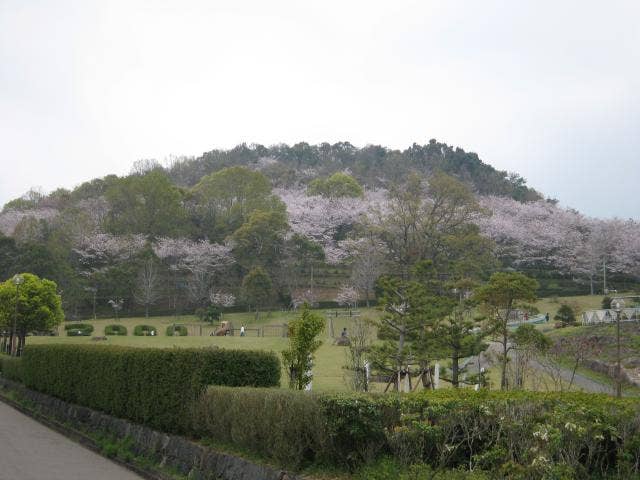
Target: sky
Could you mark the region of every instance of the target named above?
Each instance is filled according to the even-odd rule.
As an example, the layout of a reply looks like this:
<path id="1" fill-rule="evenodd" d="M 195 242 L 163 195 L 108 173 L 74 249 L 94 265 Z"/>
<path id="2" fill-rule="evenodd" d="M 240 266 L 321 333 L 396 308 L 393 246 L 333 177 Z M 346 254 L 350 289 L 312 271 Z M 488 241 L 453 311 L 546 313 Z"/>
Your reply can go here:
<path id="1" fill-rule="evenodd" d="M 137 159 L 203 154 L 215 148 L 229 148 L 243 142 L 263 144 L 348 141 L 359 147 L 372 143 L 399 149 L 434 139 L 472 151 L 497 169 L 517 172 L 543 194 L 593 217 L 640 218 L 640 1 L 631 0 L 417 1 L 279 0 L 79 1 L 0 0 L 0 205 L 36 186 L 48 191 L 112 173 L 126 174 Z"/>

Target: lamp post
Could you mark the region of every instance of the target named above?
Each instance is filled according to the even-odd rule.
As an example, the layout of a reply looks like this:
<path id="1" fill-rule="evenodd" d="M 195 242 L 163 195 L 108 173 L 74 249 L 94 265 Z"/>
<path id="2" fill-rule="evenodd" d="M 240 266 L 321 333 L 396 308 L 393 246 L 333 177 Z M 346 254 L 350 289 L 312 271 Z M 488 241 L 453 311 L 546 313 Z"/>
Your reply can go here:
<path id="1" fill-rule="evenodd" d="M 624 300 L 621 298 L 614 298 L 611 302 L 611 307 L 616 313 L 616 344 L 617 354 L 616 377 L 616 397 L 621 398 L 622 394 L 621 362 L 620 341 L 620 329 L 621 313 L 624 307 Z"/>
<path id="2" fill-rule="evenodd" d="M 16 285 L 16 291 L 15 306 L 13 327 L 11 337 L 11 343 L 10 347 L 12 356 L 15 356 L 17 352 L 16 344 L 17 330 L 18 307 L 19 299 L 19 289 L 20 285 L 24 282 L 24 277 L 17 274 L 12 278 L 12 282 Z"/>

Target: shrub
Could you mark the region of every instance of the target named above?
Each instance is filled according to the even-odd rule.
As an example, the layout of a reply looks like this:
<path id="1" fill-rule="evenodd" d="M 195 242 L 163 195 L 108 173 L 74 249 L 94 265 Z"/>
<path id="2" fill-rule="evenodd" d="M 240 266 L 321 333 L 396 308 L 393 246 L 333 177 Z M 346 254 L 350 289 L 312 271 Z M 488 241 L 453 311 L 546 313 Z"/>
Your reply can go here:
<path id="1" fill-rule="evenodd" d="M 148 325 L 137 325 L 134 329 L 134 335 L 137 336 L 157 336 L 158 333 L 156 327 Z"/>
<path id="2" fill-rule="evenodd" d="M 124 325 L 114 324 L 106 326 L 104 331 L 105 335 L 111 335 L 126 336 L 128 333 L 127 329 Z"/>
<path id="3" fill-rule="evenodd" d="M 405 478 L 397 475 L 384 476 L 387 471 L 415 471 L 413 478 L 583 478 L 620 472 L 634 479 L 640 472 L 640 404 L 634 400 L 618 400 L 602 395 L 576 393 L 552 394 L 529 392 L 441 391 L 404 395 L 321 395 L 305 392 L 211 387 L 196 403 L 194 429 L 196 435 L 234 445 L 296 468 L 305 463 L 316 462 L 340 465 L 356 470 L 382 457 L 388 456 L 393 459 L 389 464 L 374 464 L 362 478 Z M 455 474 L 459 469 L 473 469 L 476 475 Z"/>
<path id="4" fill-rule="evenodd" d="M 62 399 L 169 432 L 188 432 L 190 428 L 189 414 L 195 400 L 199 397 L 206 385 L 259 386 L 275 386 L 279 384 L 280 374 L 280 361 L 274 353 L 215 349 L 142 349 L 126 347 L 83 345 L 29 345 L 25 349 L 22 359 L 24 383 L 29 387 Z"/>
<path id="5" fill-rule="evenodd" d="M 182 325 L 169 325 L 166 330 L 166 335 L 169 336 L 186 336 L 188 335 L 188 331 L 186 326 Z"/>
<path id="6" fill-rule="evenodd" d="M 317 396 L 307 392 L 272 389 L 210 387 L 197 403 L 194 412 L 194 429 L 199 436 L 238 446 L 277 461 L 285 465 L 297 468 L 302 465 L 328 459 L 326 432 L 324 426 L 324 416 Z"/>
<path id="7" fill-rule="evenodd" d="M 15 381 L 22 381 L 22 366 L 21 359 L 17 357 L 12 357 L 5 355 L 0 355 L 0 370 L 5 378 Z"/>
<path id="8" fill-rule="evenodd" d="M 393 395 L 379 395 L 351 394 L 349 395 L 329 395 L 322 397 L 321 402 L 325 414 L 327 434 L 330 439 L 331 456 L 342 464 L 351 468 L 370 461 L 380 454 L 388 450 L 388 443 L 385 433 L 398 424 L 401 412 L 400 405 L 400 397 Z"/>
<path id="9" fill-rule="evenodd" d="M 83 324 L 78 323 L 74 324 L 68 324 L 64 326 L 67 336 L 90 336 L 94 329 L 93 325 L 89 324 Z"/>
<path id="10" fill-rule="evenodd" d="M 213 323 L 220 320 L 222 314 L 222 310 L 216 306 L 209 306 L 206 308 L 197 308 L 194 313 L 200 321 L 204 321 L 208 322 Z"/>

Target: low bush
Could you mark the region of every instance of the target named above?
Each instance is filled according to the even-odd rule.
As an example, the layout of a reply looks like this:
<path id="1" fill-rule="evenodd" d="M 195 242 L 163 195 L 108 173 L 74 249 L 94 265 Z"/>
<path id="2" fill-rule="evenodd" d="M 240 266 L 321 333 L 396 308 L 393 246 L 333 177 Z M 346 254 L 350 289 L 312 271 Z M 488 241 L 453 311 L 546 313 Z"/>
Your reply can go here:
<path id="1" fill-rule="evenodd" d="M 83 324 L 78 323 L 74 324 L 67 324 L 64 328 L 66 332 L 67 336 L 90 336 L 94 330 L 93 325 L 89 324 Z"/>
<path id="2" fill-rule="evenodd" d="M 194 431 L 198 436 L 215 439 L 238 446 L 295 468 L 307 463 L 326 463 L 345 466 L 354 472 L 384 456 L 392 458 L 391 465 L 373 467 L 368 478 L 405 478 L 399 475 L 384 477 L 384 472 L 399 465 L 414 469 L 416 474 L 407 478 L 541 478 L 600 478 L 609 475 L 620 475 L 635 479 L 640 473 L 640 402 L 633 400 L 618 400 L 602 395 L 576 393 L 554 394 L 528 392 L 442 391 L 405 395 L 319 395 L 310 393 L 212 387 L 196 402 Z M 438 476 L 442 471 L 451 475 L 460 469 L 473 470 L 478 475 Z"/>
<path id="3" fill-rule="evenodd" d="M 158 334 L 156 327 L 148 325 L 138 325 L 134 327 L 134 335 L 137 336 L 157 336 Z"/>
<path id="4" fill-rule="evenodd" d="M 142 349 L 127 347 L 84 345 L 27 345 L 22 358 L 22 371 L 25 384 L 29 387 L 62 399 L 169 432 L 187 433 L 191 430 L 190 413 L 194 402 L 208 385 L 255 386 L 278 386 L 280 378 L 280 361 L 274 353 L 215 349 Z"/>
<path id="5" fill-rule="evenodd" d="M 125 336 L 129 333 L 128 332 L 127 328 L 123 325 L 116 324 L 112 324 L 105 327 L 104 331 L 105 335 L 109 336 L 112 335 L 121 336 Z"/>
<path id="6" fill-rule="evenodd" d="M 21 359 L 17 357 L 13 357 L 6 355 L 0 355 L 0 370 L 5 378 L 16 381 L 22 381 L 22 366 Z"/>
<path id="7" fill-rule="evenodd" d="M 327 442 L 326 433 L 323 423 L 325 419 L 317 397 L 306 392 L 277 389 L 210 387 L 197 403 L 194 409 L 194 432 L 198 436 L 233 445 L 256 453 L 295 468 L 307 463 L 316 463 L 328 459 L 326 446 Z"/>
<path id="8" fill-rule="evenodd" d="M 166 330 L 166 335 L 169 336 L 187 336 L 188 334 L 188 330 L 186 326 L 182 325 L 169 325 Z"/>

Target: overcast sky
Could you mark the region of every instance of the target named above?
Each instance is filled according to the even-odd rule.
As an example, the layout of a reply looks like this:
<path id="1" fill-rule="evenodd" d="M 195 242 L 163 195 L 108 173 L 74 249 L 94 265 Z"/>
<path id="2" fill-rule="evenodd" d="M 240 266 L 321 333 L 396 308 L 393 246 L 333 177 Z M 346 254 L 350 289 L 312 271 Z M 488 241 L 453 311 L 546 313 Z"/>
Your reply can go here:
<path id="1" fill-rule="evenodd" d="M 640 1 L 539 1 L 426 1 L 211 1 L 68 1 L 0 0 L 0 204 L 38 185 L 47 191 L 111 173 L 126 174 L 136 159 L 200 154 L 214 148 L 228 148 L 242 142 L 266 144 L 347 140 L 358 146 L 374 143 L 399 149 L 434 138 L 476 153 L 495 168 L 521 173 L 535 189 L 591 216 L 640 218 Z"/>

